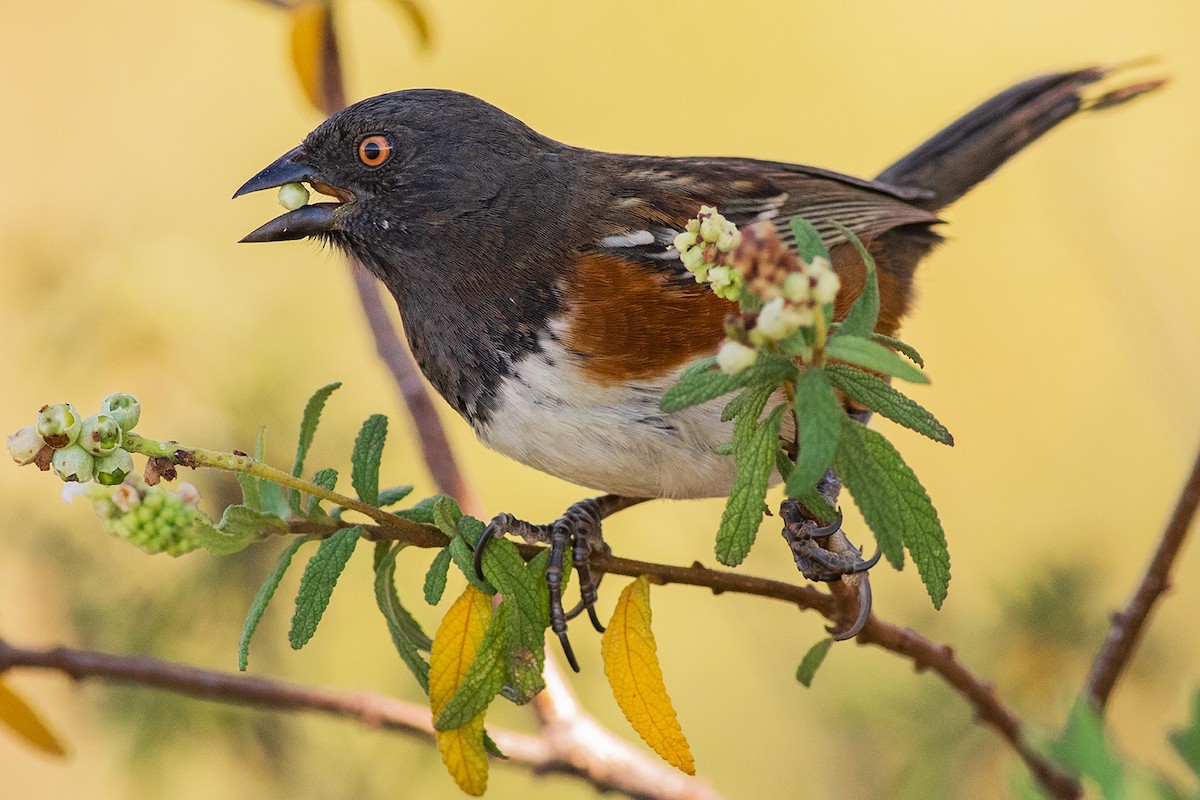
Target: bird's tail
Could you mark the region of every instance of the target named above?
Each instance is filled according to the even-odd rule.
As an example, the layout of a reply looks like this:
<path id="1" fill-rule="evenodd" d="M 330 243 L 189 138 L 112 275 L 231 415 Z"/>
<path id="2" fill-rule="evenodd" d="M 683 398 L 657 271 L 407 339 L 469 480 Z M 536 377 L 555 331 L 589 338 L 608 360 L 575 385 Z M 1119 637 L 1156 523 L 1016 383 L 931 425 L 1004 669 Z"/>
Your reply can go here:
<path id="1" fill-rule="evenodd" d="M 1126 84 L 1091 97 L 1085 96 L 1084 89 L 1112 74 L 1113 68 L 1094 67 L 1081 70 L 1044 75 L 1018 84 L 989 99 L 954 122 L 881 173 L 876 180 L 896 186 L 920 188 L 929 192 L 929 196 L 913 202 L 931 210 L 941 209 L 958 199 L 1016 153 L 1058 124 L 1076 113 L 1116 106 L 1162 86 L 1167 80 L 1159 79 Z"/>

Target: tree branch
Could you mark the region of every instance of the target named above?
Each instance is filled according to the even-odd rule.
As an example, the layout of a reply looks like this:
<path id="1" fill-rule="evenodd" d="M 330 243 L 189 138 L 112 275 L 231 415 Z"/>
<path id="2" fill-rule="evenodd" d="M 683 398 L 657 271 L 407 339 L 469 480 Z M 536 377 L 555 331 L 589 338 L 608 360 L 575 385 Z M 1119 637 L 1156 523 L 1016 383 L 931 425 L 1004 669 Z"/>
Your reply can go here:
<path id="1" fill-rule="evenodd" d="M 1184 484 L 1171 517 L 1139 585 L 1123 610 L 1114 614 L 1109 632 L 1094 661 L 1084 688 L 1084 696 L 1102 713 L 1116 684 L 1128 665 L 1142 636 L 1150 614 L 1156 602 L 1171 587 L 1170 573 L 1190 529 L 1200 502 L 1200 453 L 1198 453 L 1190 475 Z"/>

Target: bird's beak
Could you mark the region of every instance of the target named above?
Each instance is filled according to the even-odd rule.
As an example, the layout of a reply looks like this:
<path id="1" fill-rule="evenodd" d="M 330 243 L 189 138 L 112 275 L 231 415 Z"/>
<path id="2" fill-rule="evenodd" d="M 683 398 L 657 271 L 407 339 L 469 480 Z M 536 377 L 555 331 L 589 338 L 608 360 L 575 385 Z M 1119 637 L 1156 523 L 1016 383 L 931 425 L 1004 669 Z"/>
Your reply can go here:
<path id="1" fill-rule="evenodd" d="M 282 215 L 263 225 L 244 237 L 240 242 L 260 242 L 283 241 L 299 239 L 333 230 L 335 226 L 335 211 L 342 203 L 329 202 L 305 205 Z M 296 147 L 259 172 L 236 191 L 232 197 L 236 198 L 248 193 L 295 183 L 307 182 L 320 192 L 348 200 L 344 193 L 324 184 L 315 170 L 299 158 L 303 153 L 302 147 Z"/>

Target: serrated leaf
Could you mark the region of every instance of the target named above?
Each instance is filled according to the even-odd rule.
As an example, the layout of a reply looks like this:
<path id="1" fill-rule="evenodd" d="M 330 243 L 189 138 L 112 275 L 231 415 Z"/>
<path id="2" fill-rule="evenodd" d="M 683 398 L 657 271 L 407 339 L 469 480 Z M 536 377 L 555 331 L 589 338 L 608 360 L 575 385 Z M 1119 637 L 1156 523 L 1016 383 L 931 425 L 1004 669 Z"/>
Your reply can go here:
<path id="1" fill-rule="evenodd" d="M 435 731 L 453 730 L 467 724 L 477 716 L 483 714 L 494 698 L 499 694 L 505 679 L 504 657 L 505 641 L 510 633 L 505 615 L 494 613 L 468 669 L 454 693 L 434 719 Z"/>
<path id="2" fill-rule="evenodd" d="M 543 583 L 525 563 L 514 544 L 506 539 L 496 539 L 488 546 L 481 565 L 486 578 L 504 596 L 496 613 L 505 619 L 506 629 L 504 645 L 504 677 L 508 690 L 506 697 L 516 704 L 526 703 L 545 687 L 543 675 L 545 639 L 544 635 L 548 622 L 548 595 L 544 606 L 540 590 Z"/>
<path id="3" fill-rule="evenodd" d="M 197 544 L 211 554 L 220 556 L 231 555 L 241 551 L 259 538 L 256 534 L 228 535 L 212 524 L 210 520 L 202 514 L 198 514 L 194 520 L 190 531 L 191 537 Z"/>
<path id="4" fill-rule="evenodd" d="M 839 334 L 854 337 L 867 337 L 871 336 L 877 323 L 880 307 L 880 295 L 875 261 L 861 241 L 850 229 L 835 222 L 834 224 L 856 248 L 866 270 L 864 288 L 849 309 L 839 328 Z"/>
<path id="5" fill-rule="evenodd" d="M 455 536 L 450 541 L 448 548 L 454 563 L 470 583 L 482 592 L 489 595 L 494 595 L 497 591 L 488 581 L 479 578 L 476 573 L 474 563 L 474 553 L 471 547 L 463 538 Z"/>
<path id="6" fill-rule="evenodd" d="M 840 332 L 828 340 L 825 350 L 826 358 L 849 363 L 914 383 L 929 383 L 928 378 L 911 363 L 893 351 L 870 340 Z"/>
<path id="7" fill-rule="evenodd" d="M 311 482 L 329 491 L 333 491 L 336 487 L 338 476 L 338 470 L 331 468 L 324 468 L 315 473 L 311 478 Z M 327 517 L 320 505 L 320 498 L 310 495 L 308 501 L 307 516 L 311 519 L 317 520 Z"/>
<path id="8" fill-rule="evenodd" d="M 831 637 L 827 637 L 814 644 L 804 655 L 797 669 L 796 676 L 797 681 L 806 687 L 810 687 L 817 671 L 823 663 L 834 641 Z"/>
<path id="9" fill-rule="evenodd" d="M 824 369 L 835 386 L 856 401 L 890 419 L 935 441 L 952 446 L 954 442 L 951 434 L 929 411 L 897 390 L 878 376 L 844 364 L 830 364 Z"/>
<path id="10" fill-rule="evenodd" d="M 1188 726 L 1170 734 L 1169 741 L 1176 752 L 1188 766 L 1196 777 L 1200 779 L 1200 690 L 1193 695 L 1191 713 Z"/>
<path id="11" fill-rule="evenodd" d="M 881 333 L 876 332 L 871 335 L 871 340 L 888 347 L 898 352 L 911 360 L 919 367 L 924 367 L 924 360 L 918 351 L 910 345 L 903 341 Z"/>
<path id="12" fill-rule="evenodd" d="M 28 703 L 2 680 L 0 680 L 0 724 L 14 732 L 20 739 L 39 751 L 54 756 L 63 756 L 67 753 L 59 739 L 48 727 L 29 703 Z"/>
<path id="13" fill-rule="evenodd" d="M 430 648 L 431 642 L 400 602 L 396 592 L 394 578 L 396 557 L 404 545 L 399 543 L 391 546 L 384 546 L 381 557 L 375 566 L 374 590 L 377 606 L 385 619 L 392 642 L 398 654 L 425 692 L 429 692 L 429 665 L 419 651 Z"/>
<path id="14" fill-rule="evenodd" d="M 301 477 L 303 473 L 304 463 L 313 441 L 325 403 L 334 391 L 341 387 L 341 382 L 333 382 L 317 390 L 309 399 L 303 412 L 298 436 L 296 453 L 292 471 L 293 477 Z M 298 490 L 293 489 L 289 492 L 292 510 L 299 514 L 300 508 L 300 494 Z"/>
<path id="15" fill-rule="evenodd" d="M 939 609 L 947 593 L 950 576 L 950 559 L 945 537 L 938 515 L 921 484 L 897 451 L 883 436 L 848 417 L 843 417 L 841 443 L 834 461 L 834 469 L 850 492 L 868 524 L 875 534 L 880 548 L 891 563 L 898 569 L 903 565 L 902 545 L 910 552 L 935 607 Z"/>
<path id="16" fill-rule="evenodd" d="M 448 548 L 444 548 L 437 553 L 428 570 L 424 582 L 424 594 L 426 602 L 430 605 L 437 605 L 440 601 L 444 592 L 448 578 L 448 571 L 451 560 L 451 555 Z"/>
<path id="17" fill-rule="evenodd" d="M 605 672 L 619 707 L 634 729 L 648 745 L 666 761 L 687 774 L 695 775 L 694 761 L 666 689 L 658 659 L 656 643 L 651 627 L 652 618 L 649 595 L 649 581 L 644 575 L 630 583 L 622 592 L 602 640 L 602 655 Z"/>
<path id="18" fill-rule="evenodd" d="M 271 481 L 246 476 L 257 488 L 257 505 L 245 504 L 254 509 L 284 519 L 290 516 L 291 510 L 284 489 L 278 484 Z M 265 462 L 265 440 L 266 430 L 265 426 L 259 429 L 256 439 L 254 459 L 260 462 Z M 237 473 L 241 484 L 243 473 Z M 243 492 L 245 496 L 247 486 L 243 485 Z"/>
<path id="19" fill-rule="evenodd" d="M 291 55 L 294 72 L 300 83 L 306 97 L 315 109 L 326 116 L 338 110 L 341 79 L 340 61 L 335 33 L 332 22 L 330 5 L 327 0 L 301 0 L 290 8 L 292 25 L 291 36 Z"/>
<path id="20" fill-rule="evenodd" d="M 1122 763 L 1110 746 L 1105 735 L 1103 720 L 1086 699 L 1080 698 L 1075 703 L 1063 732 L 1058 741 L 1051 744 L 1050 751 L 1055 760 L 1071 769 L 1078 774 L 1096 780 L 1104 800 L 1123 800 L 1128 796 Z"/>
<path id="21" fill-rule="evenodd" d="M 358 495 L 358 499 L 370 505 L 377 505 L 379 497 L 379 477 L 380 465 L 387 432 L 387 418 L 380 414 L 374 414 L 364 422 L 356 439 L 352 455 L 352 484 Z"/>
<path id="22" fill-rule="evenodd" d="M 819 368 L 810 368 L 801 373 L 796 383 L 795 410 L 798 428 L 799 450 L 795 468 L 787 478 L 786 490 L 788 497 L 798 497 L 812 490 L 832 464 L 840 436 L 842 419 L 846 416 L 825 371 Z"/>
<path id="23" fill-rule="evenodd" d="M 787 409 L 786 405 L 777 407 L 761 423 L 757 421 L 757 415 L 765 404 L 765 397 L 762 402 L 748 403 L 745 411 L 734 421 L 734 454 L 736 470 L 735 483 L 727 501 L 718 530 L 715 550 L 718 561 L 727 566 L 736 566 L 745 558 L 754 542 L 765 506 L 764 500 L 775 461 L 783 414 Z"/>
<path id="24" fill-rule="evenodd" d="M 423 499 L 411 508 L 399 510 L 392 512 L 395 516 L 399 517 L 422 524 L 434 524 L 433 511 L 443 495 L 436 495 L 431 497 Z"/>
<path id="25" fill-rule="evenodd" d="M 433 506 L 432 513 L 432 522 L 445 534 L 452 537 L 457 535 L 457 525 L 462 516 L 461 510 L 454 499 L 446 495 L 441 495 Z"/>
<path id="26" fill-rule="evenodd" d="M 667 390 L 660 404 L 661 410 L 670 413 L 710 401 L 742 387 L 763 384 L 778 384 L 790 379 L 796 374 L 796 368 L 789 358 L 760 351 L 756 363 L 736 375 L 728 375 L 715 368 L 715 358 L 706 358 L 698 360 L 685 369 L 676 385 Z"/>
<path id="27" fill-rule="evenodd" d="M 263 502 L 260 489 L 260 482 L 258 478 L 243 472 L 235 472 L 236 479 L 242 492 L 242 505 L 257 511 L 263 510 Z"/>
<path id="28" fill-rule="evenodd" d="M 244 624 L 238 647 L 238 671 L 245 671 L 248 663 L 248 653 L 250 642 L 265 611 L 280 583 L 295 554 L 302 545 L 311 540 L 307 537 L 296 539 L 281 553 L 275 565 L 253 599 Z"/>
<path id="29" fill-rule="evenodd" d="M 807 263 L 811 264 L 813 260 L 819 257 L 829 260 L 830 255 L 817 229 L 808 221 L 799 217 L 791 219 L 790 225 L 794 236 L 797 253 L 801 259 Z"/>
<path id="30" fill-rule="evenodd" d="M 321 542 L 305 569 L 296 599 L 296 605 L 288 638 L 293 649 L 300 649 L 312 638 L 328 604 L 335 586 L 356 546 L 362 531 L 357 525 L 339 530 Z"/>
<path id="31" fill-rule="evenodd" d="M 414 489 L 413 485 L 403 485 L 401 486 L 389 487 L 384 489 L 379 492 L 378 501 L 378 506 L 381 508 L 397 503 L 406 498 Z"/>
<path id="32" fill-rule="evenodd" d="M 457 521 L 455 528 L 456 535 L 462 538 L 470 545 L 474 548 L 484 533 L 486 526 L 482 521 L 470 515 L 462 514 Z"/>
<path id="33" fill-rule="evenodd" d="M 417 35 L 419 44 L 422 49 L 426 49 L 430 46 L 432 39 L 432 34 L 427 15 L 420 5 L 413 0 L 392 0 L 393 4 L 404 14 Z"/>
<path id="34" fill-rule="evenodd" d="M 491 599 L 469 584 L 445 615 L 434 638 L 430 662 L 430 700 L 432 713 L 435 718 L 440 715 L 463 681 L 482 643 L 492 617 Z M 480 713 L 464 726 L 450 731 L 434 731 L 442 761 L 463 792 L 477 796 L 486 790 L 488 766 L 484 741 L 484 714 Z"/>
<path id="35" fill-rule="evenodd" d="M 193 527 L 193 534 L 200 545 L 215 555 L 229 555 L 240 551 L 250 544 L 272 535 L 287 534 L 288 524 L 276 516 L 258 511 L 243 505 L 233 505 L 226 508 L 219 523 L 215 527 L 205 518 L 199 517 Z"/>

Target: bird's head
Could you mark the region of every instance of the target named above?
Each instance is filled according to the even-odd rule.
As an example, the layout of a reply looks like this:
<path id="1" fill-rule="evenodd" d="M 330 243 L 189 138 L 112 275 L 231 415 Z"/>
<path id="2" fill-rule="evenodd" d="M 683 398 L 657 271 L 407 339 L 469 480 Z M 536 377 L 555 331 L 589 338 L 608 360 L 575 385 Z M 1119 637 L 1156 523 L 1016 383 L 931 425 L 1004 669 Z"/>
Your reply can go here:
<path id="1" fill-rule="evenodd" d="M 359 255 L 411 247 L 419 250 L 433 236 L 453 234 L 462 218 L 473 214 L 472 229 L 487 227 L 478 216 L 494 214 L 503 204 L 503 195 L 522 185 L 541 155 L 553 152 L 562 146 L 534 132 L 517 119 L 470 95 L 444 90 L 421 89 L 395 92 L 361 101 L 332 116 L 293 148 L 245 183 L 233 196 L 294 183 L 305 183 L 335 201 L 308 204 L 277 217 L 246 236 L 244 242 L 282 241 L 311 237 L 323 239 Z"/>

